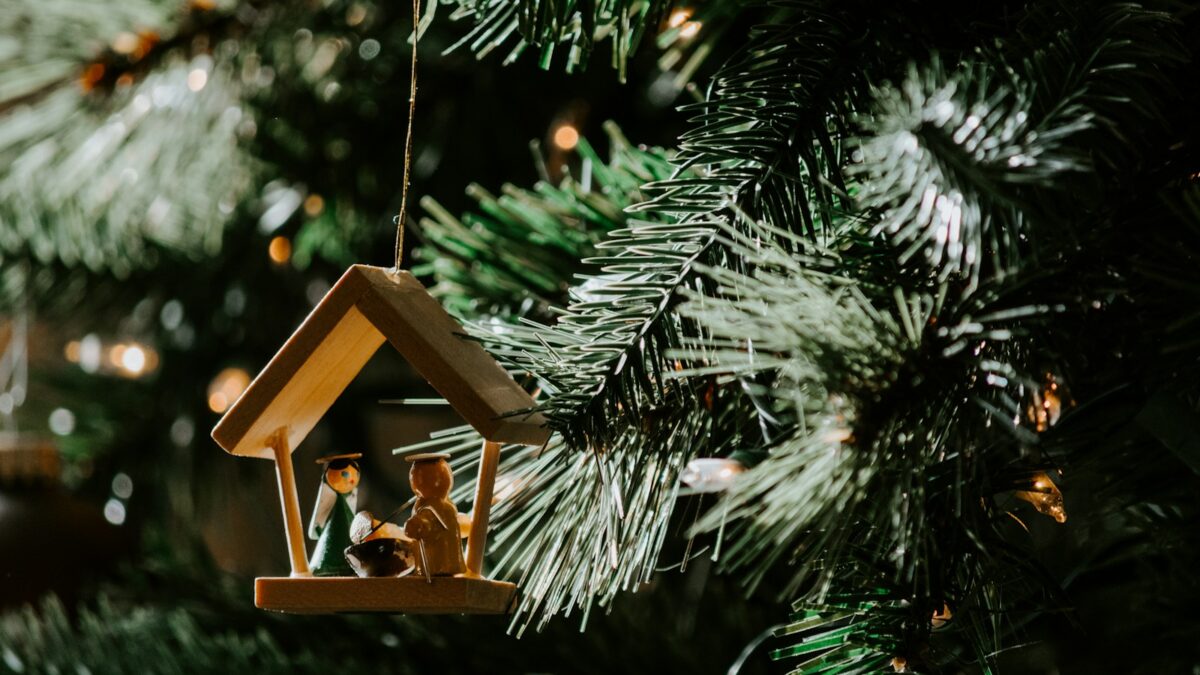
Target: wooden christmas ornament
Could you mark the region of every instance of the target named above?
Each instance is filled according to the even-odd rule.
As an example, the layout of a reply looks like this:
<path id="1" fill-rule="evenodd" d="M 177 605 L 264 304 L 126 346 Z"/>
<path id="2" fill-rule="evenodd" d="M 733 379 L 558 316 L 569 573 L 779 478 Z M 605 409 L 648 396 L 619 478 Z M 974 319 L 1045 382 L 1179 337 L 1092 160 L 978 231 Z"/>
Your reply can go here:
<path id="1" fill-rule="evenodd" d="M 502 443 L 542 445 L 550 434 L 532 399 L 478 343 L 464 338 L 464 330 L 409 272 L 355 264 L 339 280 L 213 429 L 212 438 L 225 450 L 234 455 L 275 460 L 292 576 L 256 579 L 256 606 L 265 609 L 298 613 L 374 611 L 422 613 L 502 613 L 508 610 L 516 590 L 514 584 L 482 578 L 482 563 L 499 452 Z M 353 577 L 313 577 L 306 552 L 291 455 L 384 341 L 392 345 L 484 439 L 464 572 L 458 576 Z"/>

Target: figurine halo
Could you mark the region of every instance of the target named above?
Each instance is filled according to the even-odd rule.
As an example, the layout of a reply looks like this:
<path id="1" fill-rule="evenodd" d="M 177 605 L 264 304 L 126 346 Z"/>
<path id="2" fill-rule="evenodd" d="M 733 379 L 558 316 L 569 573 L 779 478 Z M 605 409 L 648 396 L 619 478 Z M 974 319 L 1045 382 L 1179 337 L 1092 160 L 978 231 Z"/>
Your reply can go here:
<path id="1" fill-rule="evenodd" d="M 416 463 L 425 461 L 448 460 L 452 456 L 447 453 L 418 453 L 416 454 L 408 455 L 404 457 L 405 461 Z"/>
<path id="2" fill-rule="evenodd" d="M 328 464 L 340 460 L 355 460 L 359 459 L 364 455 L 361 453 L 344 453 L 342 454 L 337 454 L 324 456 L 316 460 L 316 464 Z"/>

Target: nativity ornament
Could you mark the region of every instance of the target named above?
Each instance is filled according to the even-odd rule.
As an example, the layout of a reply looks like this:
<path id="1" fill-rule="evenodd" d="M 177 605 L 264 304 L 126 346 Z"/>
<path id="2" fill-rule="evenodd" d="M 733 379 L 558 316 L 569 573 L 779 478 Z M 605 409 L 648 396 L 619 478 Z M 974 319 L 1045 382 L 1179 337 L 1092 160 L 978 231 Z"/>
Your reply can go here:
<path id="1" fill-rule="evenodd" d="M 550 432 L 532 399 L 478 343 L 464 338 L 464 330 L 409 272 L 355 264 L 345 273 L 213 429 L 213 440 L 231 455 L 271 459 L 275 462 L 291 567 L 291 576 L 261 577 L 255 581 L 255 605 L 263 609 L 295 613 L 372 612 L 505 614 L 514 602 L 515 584 L 484 578 L 482 565 L 501 444 L 543 445 Z M 396 349 L 484 439 L 472 515 L 463 517 L 448 498 L 453 476 L 444 455 L 411 455 L 410 479 L 417 497 L 412 514 L 402 528 L 365 512 L 355 514 L 359 471 L 356 453 L 321 458 L 326 468 L 308 533 L 317 543 L 310 559 L 306 549 L 291 455 L 384 342 Z M 465 555 L 461 546 L 464 533 L 468 544 Z"/>

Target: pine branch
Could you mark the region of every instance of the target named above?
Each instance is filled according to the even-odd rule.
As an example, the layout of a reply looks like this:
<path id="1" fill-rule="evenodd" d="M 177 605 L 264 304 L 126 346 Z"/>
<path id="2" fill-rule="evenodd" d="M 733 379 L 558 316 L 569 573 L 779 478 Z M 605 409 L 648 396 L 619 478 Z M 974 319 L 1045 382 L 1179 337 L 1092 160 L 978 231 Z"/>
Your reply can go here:
<path id="1" fill-rule="evenodd" d="M 935 269 L 939 280 L 967 277 L 970 287 L 978 284 L 983 267 L 1001 274 L 1015 267 L 1029 231 L 1028 218 L 1038 216 L 1026 186 L 1054 189 L 1064 173 L 1082 171 L 1085 162 L 1062 148 L 1066 139 L 1088 127 L 1090 115 L 1076 106 L 1067 106 L 1052 118 L 1038 121 L 1032 115 L 1032 88 L 1008 88 L 985 66 L 966 66 L 954 75 L 947 75 L 937 59 L 921 72 L 913 67 L 903 85 L 878 91 L 872 117 L 865 125 L 868 135 L 861 143 L 862 163 L 854 173 L 863 188 L 859 196 L 861 210 L 879 215 L 870 234 L 884 234 L 899 250 L 900 265 L 916 260 Z"/>
<path id="2" fill-rule="evenodd" d="M 129 43 L 130 49 L 137 49 L 135 31 L 160 31 L 168 29 L 179 6 L 174 0 L 136 0 L 113 7 L 97 7 L 94 3 L 66 0 L 50 3 L 33 0 L 8 0 L 0 20 L 0 34 L 5 36 L 5 48 L 0 51 L 0 116 L 24 105 L 31 105 L 49 93 L 76 83 L 83 75 L 84 66 L 119 37 Z"/>
<path id="3" fill-rule="evenodd" d="M 711 229 L 628 218 L 619 209 L 640 199 L 639 185 L 665 174 L 667 166 L 661 154 L 638 150 L 615 138 L 612 165 L 593 164 L 594 178 L 603 193 L 568 180 L 557 190 L 542 185 L 537 196 L 511 189 L 509 201 L 483 202 L 491 218 L 475 220 L 469 233 L 444 214 L 422 224 L 435 247 L 444 270 L 460 279 L 481 262 L 515 287 L 529 289 L 531 274 L 542 278 L 546 289 L 562 288 L 572 272 L 582 281 L 570 291 L 571 301 L 555 324 L 472 324 L 469 330 L 514 372 L 535 374 L 541 387 L 540 405 L 560 433 L 543 449 L 508 449 L 504 462 L 504 480 L 521 494 L 497 504 L 495 543 L 504 552 L 497 574 L 521 574 L 523 593 L 512 626 L 544 625 L 552 616 L 578 608 L 586 616 L 595 603 L 605 607 L 619 591 L 633 589 L 650 578 L 674 508 L 678 472 L 702 445 L 681 444 L 678 440 L 710 437 L 713 418 L 689 383 L 666 383 L 660 375 L 667 367 L 662 351 L 678 344 L 678 334 L 685 329 L 671 310 L 676 289 L 694 278 L 690 265 L 706 253 Z M 582 221 L 576 237 L 560 244 L 571 252 L 599 251 L 603 256 L 581 261 L 598 273 L 578 274 L 576 259 L 563 260 L 561 251 L 541 266 L 530 266 L 517 259 L 532 237 L 544 241 L 550 224 L 565 216 Z M 473 453 L 480 441 L 472 430 L 462 429 L 422 444 L 454 453 Z M 717 435 L 736 442 L 736 434 Z M 472 467 L 472 457 L 457 469 Z"/>
<path id="4" fill-rule="evenodd" d="M 707 101 L 682 108 L 695 113 L 694 128 L 682 135 L 676 162 L 681 175 L 645 186 L 653 199 L 634 208 L 638 211 L 660 213 L 699 223 L 737 211 L 780 228 L 804 231 L 815 239 L 817 221 L 829 227 L 838 197 L 846 193 L 840 139 L 848 133 L 850 115 L 865 93 L 861 56 L 855 45 L 860 28 L 848 14 L 824 2 L 782 3 L 781 15 L 755 28 L 745 48 L 715 74 Z M 815 202 L 818 215 L 809 207 Z"/>
<path id="5" fill-rule="evenodd" d="M 31 108 L 13 110 L 4 122 L 13 135 L 0 152 L 7 169 L 0 178 L 0 250 L 12 256 L 27 251 L 40 261 L 83 265 L 122 274 L 155 261 L 155 247 L 165 247 L 190 255 L 216 253 L 229 212 L 253 187 L 254 164 L 238 146 L 238 83 L 227 64 L 215 64 L 206 57 L 190 62 L 180 59 L 125 92 L 114 93 L 111 112 L 91 111 L 82 91 L 67 89 L 53 93 Z M 193 72 L 202 72 L 207 80 L 200 92 L 189 90 Z"/>
<path id="6" fill-rule="evenodd" d="M 505 524 L 505 508 L 498 509 L 498 540 L 514 547 L 501 569 L 522 569 L 524 593 L 514 621 L 527 623 L 539 614 L 541 625 L 555 614 L 578 607 L 586 614 L 593 602 L 607 603 L 615 594 L 647 580 L 656 562 L 675 501 L 675 486 L 684 463 L 705 447 L 695 439 L 715 438 L 736 441 L 737 435 L 709 433 L 712 417 L 690 383 L 667 383 L 660 374 L 667 369 L 662 352 L 677 344 L 682 327 L 669 309 L 674 289 L 691 278 L 690 264 L 706 250 L 708 231 L 694 226 L 677 231 L 669 224 L 636 223 L 612 233 L 600 248 L 618 248 L 599 276 L 591 276 L 595 297 L 622 296 L 627 299 L 615 307 L 606 300 L 578 297 L 554 326 L 517 325 L 486 332 L 488 327 L 474 326 L 472 332 L 514 371 L 534 373 L 542 385 L 542 407 L 564 439 L 509 465 L 515 482 L 530 494 Z M 466 437 L 446 437 L 458 450 L 479 447 L 470 431 Z"/>
<path id="7" fill-rule="evenodd" d="M 949 73 L 937 59 L 922 69 L 912 68 L 902 85 L 881 87 L 858 144 L 862 162 L 853 175 L 864 187 L 858 198 L 860 210 L 879 215 L 871 233 L 885 235 L 899 250 L 901 265 L 913 261 L 933 269 L 938 279 L 966 278 L 969 291 L 984 276 L 1008 273 L 1050 239 L 1077 236 L 1062 226 L 1099 199 L 1092 173 L 1093 156 L 1114 167 L 1134 139 L 1161 121 L 1163 95 L 1171 90 L 1164 72 L 1185 58 L 1169 16 L 1124 3 L 1105 4 L 1058 2 L 1037 7 L 1025 18 L 1026 34 L 987 54 L 989 60 L 963 63 Z"/>
<path id="8" fill-rule="evenodd" d="M 208 632 L 183 608 L 117 607 L 102 599 L 95 609 L 82 609 L 75 619 L 70 618 L 61 604 L 52 596 L 38 611 L 28 608 L 21 612 L 0 616 L 0 661 L 7 672 L 76 672 L 82 670 L 96 674 L 142 672 L 148 669 L 163 672 L 194 673 L 234 672 L 282 673 L 327 673 L 346 666 L 346 654 L 326 654 L 319 647 L 295 651 L 282 648 L 264 628 L 242 634 L 232 631 Z"/>
<path id="9" fill-rule="evenodd" d="M 1075 0 L 1058 0 L 1033 6 L 1023 20 L 1019 36 L 995 51 L 994 61 L 1004 63 L 1030 85 L 1033 118 L 1048 121 L 1075 107 L 1085 110 L 1093 119 L 1089 129 L 1067 141 L 1072 145 L 1087 152 L 1107 170 L 1120 172 L 1130 170 L 1121 164 L 1151 132 L 1165 126 L 1165 107 L 1177 88 L 1171 73 L 1190 58 L 1180 35 L 1180 20 L 1163 11 L 1152 10 L 1135 3 L 1115 2 L 1094 3 Z"/>
<path id="10" fill-rule="evenodd" d="M 135 3 L 113 11 L 78 7 L 72 2 L 57 2 L 47 8 L 40 3 L 3 16 L 8 33 L 27 41 L 11 51 L 0 76 L 0 119 L 5 129 L 0 149 L 0 256 L 76 265 L 124 276 L 134 269 L 152 265 L 164 248 L 188 255 L 210 255 L 219 249 L 223 228 L 240 200 L 252 189 L 256 164 L 237 145 L 243 113 L 239 105 L 245 85 L 229 59 L 202 54 L 191 59 L 151 34 L 133 35 L 134 29 L 171 31 L 167 24 L 175 3 Z M 101 53 L 131 50 L 127 60 L 157 46 L 155 62 L 139 79 L 121 80 L 115 63 L 95 59 Z M 97 48 L 96 36 L 105 37 L 118 47 Z"/>
<path id="11" fill-rule="evenodd" d="M 493 317 L 512 322 L 514 317 L 549 318 L 548 311 L 566 304 L 569 280 L 586 269 L 581 260 L 596 255 L 596 244 L 609 232 L 627 225 L 626 206 L 641 200 L 640 185 L 667 176 L 669 168 L 664 151 L 639 149 L 630 144 L 613 124 L 606 124 L 611 150 L 610 159 L 605 163 L 584 139 L 577 148 L 583 163 L 581 178 L 566 176 L 557 186 L 543 181 L 529 190 L 506 184 L 498 198 L 475 184 L 467 190 L 479 203 L 479 212 L 455 218 L 429 196 L 421 201 L 429 216 L 420 221 L 420 233 L 424 244 L 413 253 L 424 264 L 414 268 L 414 273 L 433 276 L 435 283 L 430 290 L 454 313 L 480 320 Z"/>
<path id="12" fill-rule="evenodd" d="M 518 494 L 497 504 L 495 541 L 502 552 L 497 574 L 519 574 L 524 591 L 512 624 L 521 631 L 532 624 L 542 627 L 554 615 L 581 609 L 585 620 L 593 605 L 607 606 L 619 591 L 634 589 L 651 577 L 673 512 L 679 471 L 696 453 L 724 454 L 744 445 L 747 402 L 738 389 L 716 392 L 708 378 L 668 382 L 662 374 L 674 368 L 663 355 L 688 331 L 673 310 L 677 290 L 695 279 L 694 262 L 718 260 L 720 248 L 710 248 L 717 230 L 694 223 L 682 228 L 668 220 L 652 222 L 620 216 L 626 227 L 607 232 L 595 247 L 607 255 L 582 261 L 600 272 L 576 275 L 583 281 L 571 290 L 572 300 L 555 324 L 475 324 L 470 330 L 514 372 L 535 374 L 541 387 L 540 405 L 561 435 L 543 449 L 509 449 L 505 455 L 503 481 Z M 502 260 L 506 249 L 523 246 L 526 236 L 541 236 L 543 222 L 558 216 L 559 202 L 526 200 L 492 209 L 495 226 L 472 228 L 472 236 L 463 237 L 459 228 L 447 229 L 442 249 L 457 257 L 446 262 L 461 270 L 472 259 Z M 627 174 L 613 171 L 606 201 L 615 204 L 637 203 L 647 170 Z M 419 445 L 471 456 L 480 441 L 472 431 L 463 429 Z M 662 159 L 638 152 L 632 157 L 661 175 L 666 166 Z M 625 163 L 631 151 L 623 148 L 617 156 Z M 469 471 L 473 457 L 456 466 Z"/>
<path id="13" fill-rule="evenodd" d="M 1033 278 L 980 289 L 968 301 L 947 305 L 943 295 L 866 294 L 854 280 L 823 271 L 841 266 L 835 255 L 797 256 L 766 236 L 746 236 L 728 227 L 726 246 L 753 271 L 704 268 L 714 290 L 690 293 L 680 312 L 696 322 L 705 338 L 689 341 L 679 357 L 694 365 L 678 375 L 716 374 L 720 379 L 770 372 L 774 409 L 799 421 L 762 462 L 739 477 L 694 529 L 697 533 L 731 529 L 721 560 L 724 567 L 738 571 L 752 588 L 784 569 L 787 580 L 774 588 L 783 597 L 803 590 L 806 600 L 821 603 L 845 580 L 847 566 L 866 561 L 896 583 L 912 609 L 906 621 L 927 635 L 929 614 L 947 601 L 958 607 L 990 607 L 996 588 L 1044 588 L 1047 581 L 1037 567 L 1022 561 L 1000 529 L 1008 517 L 995 507 L 997 496 L 1028 481 L 1032 470 L 1019 448 L 1038 442 L 1025 415 L 1030 399 L 1041 387 L 1029 366 L 1024 337 L 1033 325 L 1063 308 L 1032 302 L 1042 285 Z M 983 624 L 965 633 L 978 660 L 996 650 L 985 645 L 997 635 Z"/>
<path id="14" fill-rule="evenodd" d="M 603 0 L 556 2 L 549 0 L 456 0 L 458 7 L 451 15 L 452 19 L 470 19 L 475 26 L 447 51 L 467 47 L 481 59 L 496 49 L 508 50 L 503 62 L 512 63 L 531 47 L 536 51 L 539 65 L 547 69 L 554 60 L 556 51 L 567 51 L 563 58 L 567 73 L 586 68 L 595 44 L 609 39 L 613 44 L 611 61 L 621 81 L 625 81 L 629 61 L 643 41 L 653 37 L 672 3 L 667 0 Z M 714 0 L 698 5 L 689 17 L 699 27 L 706 23 L 718 25 L 739 11 L 742 3 L 726 0 Z M 676 26 L 663 36 L 670 39 L 678 33 Z M 426 21 L 430 20 L 435 4 L 428 9 Z"/>

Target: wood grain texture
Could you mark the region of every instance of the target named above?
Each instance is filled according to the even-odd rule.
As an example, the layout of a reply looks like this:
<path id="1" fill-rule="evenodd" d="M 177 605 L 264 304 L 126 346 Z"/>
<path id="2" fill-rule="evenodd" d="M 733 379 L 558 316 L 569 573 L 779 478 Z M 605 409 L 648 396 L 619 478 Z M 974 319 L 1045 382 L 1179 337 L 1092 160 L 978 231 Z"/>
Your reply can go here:
<path id="1" fill-rule="evenodd" d="M 490 513 L 494 492 L 495 478 L 499 462 L 501 445 L 490 441 L 484 441 L 481 451 L 481 457 L 472 513 L 472 518 L 467 548 L 466 563 L 468 576 L 481 577 L 483 572 L 483 561 L 490 521 Z"/>
<path id="2" fill-rule="evenodd" d="M 464 331 L 410 273 L 355 264 L 339 280 L 214 428 L 211 436 L 225 450 L 236 455 L 273 458 L 268 439 L 280 427 L 288 428 L 288 445 L 294 451 L 384 341 L 389 342 L 433 386 L 464 419 L 490 441 L 536 445 L 543 444 L 550 434 L 540 413 L 513 414 L 535 407 L 532 399 L 478 343 L 463 338 Z"/>
<path id="3" fill-rule="evenodd" d="M 302 523 L 300 517 L 299 505 L 290 448 L 287 444 L 287 430 L 280 427 L 272 437 L 270 441 L 276 464 L 278 485 L 285 528 L 285 532 L 291 565 L 292 576 L 310 576 L 311 572 L 308 563 Z"/>
<path id="4" fill-rule="evenodd" d="M 434 577 L 431 584 L 423 577 L 411 576 L 400 578 L 313 577 L 309 578 L 275 577 L 260 577 L 255 581 L 255 603 L 258 608 L 274 611 L 301 614 L 368 612 L 384 612 L 418 614 L 504 614 L 510 610 L 516 595 L 516 587 L 513 583 L 466 577 Z"/>

